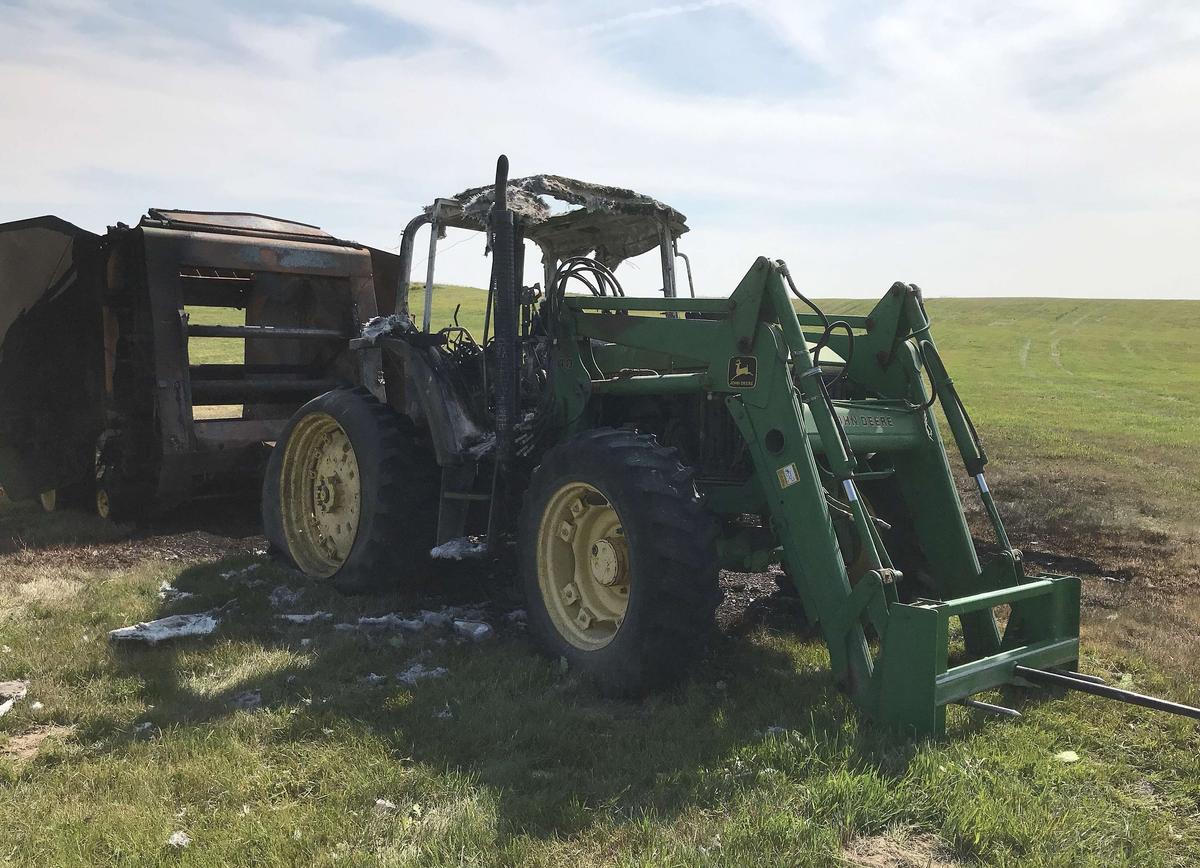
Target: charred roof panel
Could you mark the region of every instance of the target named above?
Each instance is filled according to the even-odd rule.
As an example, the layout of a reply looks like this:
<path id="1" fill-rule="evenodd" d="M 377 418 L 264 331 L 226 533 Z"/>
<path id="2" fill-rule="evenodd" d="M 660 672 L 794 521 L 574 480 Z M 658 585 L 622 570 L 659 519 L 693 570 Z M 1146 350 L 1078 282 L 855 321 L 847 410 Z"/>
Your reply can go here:
<path id="1" fill-rule="evenodd" d="M 508 181 L 508 205 L 524 222 L 525 236 L 560 258 L 595 253 L 596 258 L 610 267 L 655 248 L 660 243 L 662 227 L 666 227 L 673 239 L 688 231 L 685 216 L 662 202 L 629 189 L 588 182 L 550 174 L 539 174 Z M 442 214 L 441 221 L 447 225 L 478 230 L 485 229 L 494 198 L 492 185 L 465 190 L 453 197 L 462 210 L 456 214 Z M 547 202 L 547 197 L 576 207 L 563 213 L 555 213 Z M 434 206 L 429 206 L 425 213 L 431 213 Z"/>

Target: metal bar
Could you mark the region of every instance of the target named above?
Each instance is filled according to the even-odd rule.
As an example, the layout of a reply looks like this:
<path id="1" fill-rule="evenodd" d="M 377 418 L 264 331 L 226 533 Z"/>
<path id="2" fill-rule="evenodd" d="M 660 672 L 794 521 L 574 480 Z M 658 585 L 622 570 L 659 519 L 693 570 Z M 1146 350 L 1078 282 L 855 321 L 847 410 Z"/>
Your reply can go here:
<path id="1" fill-rule="evenodd" d="M 981 470 L 975 477 L 981 499 L 987 512 L 999 545 L 1002 550 L 1007 551 L 1011 549 L 1011 544 L 985 478 L 984 474 Z"/>
<path id="2" fill-rule="evenodd" d="M 192 383 L 192 400 L 194 405 L 237 403 L 244 401 L 261 401 L 275 399 L 288 400 L 306 396 L 311 397 L 334 389 L 343 383 L 334 379 L 307 379 L 303 380 L 200 380 Z"/>
<path id="3" fill-rule="evenodd" d="M 1054 579 L 1043 579 L 970 596 L 958 598 L 943 602 L 927 604 L 931 607 L 946 615 L 958 615 L 1052 593 L 1055 583 Z M 915 605 L 924 605 L 921 601 Z"/>
<path id="4" fill-rule="evenodd" d="M 272 338 L 277 339 L 348 340 L 350 335 L 336 329 L 314 329 L 289 327 L 213 325 L 189 324 L 187 328 L 187 337 L 242 338 Z"/>
<path id="5" fill-rule="evenodd" d="M 870 332 L 872 322 L 870 317 L 861 315 L 853 315 L 837 314 L 835 319 L 845 321 L 852 329 Z M 823 321 L 814 314 L 797 311 L 797 318 L 802 326 L 811 326 L 823 329 L 824 325 Z"/>
<path id="6" fill-rule="evenodd" d="M 982 701 L 969 698 L 965 698 L 957 701 L 957 704 L 995 714 L 1017 718 L 1022 716 L 1020 712 L 1014 709 Z"/>
<path id="7" fill-rule="evenodd" d="M 192 451 L 195 447 L 189 377 L 185 376 L 188 364 L 187 315 L 183 308 L 179 278 L 180 262 L 178 233 L 168 233 L 174 240 L 162 242 L 151 240 L 154 230 L 146 228 L 143 232 L 144 256 L 144 285 L 131 273 L 126 279 L 155 290 L 146 293 L 153 345 L 151 364 L 155 394 L 153 416 L 158 435 L 158 446 L 162 457 L 154 494 L 159 503 L 179 502 L 191 494 L 193 478 L 190 469 L 168 459 Z"/>
<path id="8" fill-rule="evenodd" d="M 308 375 L 319 373 L 319 369 L 311 365 L 277 364 L 225 364 L 202 364 L 189 366 L 189 373 L 193 380 L 204 379 L 236 379 L 248 376 L 277 374 Z"/>
<path id="9" fill-rule="evenodd" d="M 674 244 L 674 253 L 676 257 L 683 259 L 685 266 L 688 283 L 690 297 L 695 298 L 696 296 L 693 279 L 692 271 L 689 257 L 679 249 L 677 238 Z"/>
<path id="10" fill-rule="evenodd" d="M 1050 640 L 1007 650 L 950 668 L 935 678 L 935 701 L 940 704 L 950 702 L 1012 682 L 1015 668 L 1020 668 L 1021 662 L 1052 666 L 1062 664 L 1078 658 L 1078 638 Z"/>
<path id="11" fill-rule="evenodd" d="M 668 225 L 664 222 L 659 226 L 660 243 L 659 248 L 663 282 L 663 295 L 667 298 L 675 298 L 677 295 L 673 240 Z M 678 318 L 678 311 L 669 311 L 664 315 L 668 318 Z"/>
<path id="12" fill-rule="evenodd" d="M 668 298 L 675 298 L 677 295 L 673 251 L 673 240 L 665 221 L 659 226 L 660 244 L 660 258 L 663 282 L 663 295 Z"/>
<path id="13" fill-rule="evenodd" d="M 1190 706 L 1130 691 L 1056 672 L 1017 665 L 1014 669 L 1014 673 L 1032 682 L 1048 684 L 1116 700 L 1139 706 L 1200 720 L 1200 708 Z"/>
<path id="14" fill-rule="evenodd" d="M 564 297 L 563 304 L 570 309 L 583 311 L 590 310 L 621 311 L 651 311 L 656 312 L 677 311 L 730 314 L 731 310 L 730 300 L 726 298 L 695 298 L 615 297 L 597 297 L 588 295 Z"/>
<path id="15" fill-rule="evenodd" d="M 286 424 L 287 420 L 219 419 L 215 420 L 198 420 L 193 424 L 197 441 L 201 446 L 208 448 L 218 448 L 226 445 L 276 441 Z"/>
<path id="16" fill-rule="evenodd" d="M 969 421 L 959 396 L 930 335 L 928 321 L 915 333 L 925 366 L 935 392 L 941 402 L 942 410 L 959 450 L 968 473 L 973 477 L 981 473 L 987 462 L 987 457 Z M 910 308 L 915 311 L 920 310 L 920 302 L 914 291 L 910 296 Z"/>
<path id="17" fill-rule="evenodd" d="M 408 299 L 411 277 L 413 254 L 416 233 L 422 225 L 432 222 L 430 216 L 425 214 L 420 214 L 409 221 L 404 230 L 402 236 L 399 256 L 398 273 L 394 311 L 398 313 L 407 314 L 409 310 Z"/>
<path id="18" fill-rule="evenodd" d="M 436 256 L 437 252 L 437 244 L 440 226 L 437 221 L 438 215 L 438 207 L 436 201 L 430 225 L 430 232 L 425 285 L 422 331 L 428 334 L 430 330 Z"/>
<path id="19" fill-rule="evenodd" d="M 1071 677 L 1098 684 L 1104 684 L 1108 683 L 1105 679 L 1098 676 L 1052 667 L 1049 671 L 1070 676 Z"/>
<path id="20" fill-rule="evenodd" d="M 701 392 L 712 385 L 707 372 L 702 373 L 692 373 L 636 376 L 592 381 L 591 386 L 593 392 L 599 394 L 675 394 Z"/>

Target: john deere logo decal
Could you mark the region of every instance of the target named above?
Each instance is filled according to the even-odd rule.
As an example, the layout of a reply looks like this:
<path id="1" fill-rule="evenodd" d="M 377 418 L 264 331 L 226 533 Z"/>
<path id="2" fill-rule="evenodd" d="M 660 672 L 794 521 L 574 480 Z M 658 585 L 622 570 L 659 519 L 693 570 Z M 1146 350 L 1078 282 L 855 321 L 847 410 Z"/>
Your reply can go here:
<path id="1" fill-rule="evenodd" d="M 752 388 L 756 385 L 757 375 L 757 359 L 753 356 L 738 356 L 730 358 L 728 382 L 731 388 L 740 388 L 745 389 Z"/>

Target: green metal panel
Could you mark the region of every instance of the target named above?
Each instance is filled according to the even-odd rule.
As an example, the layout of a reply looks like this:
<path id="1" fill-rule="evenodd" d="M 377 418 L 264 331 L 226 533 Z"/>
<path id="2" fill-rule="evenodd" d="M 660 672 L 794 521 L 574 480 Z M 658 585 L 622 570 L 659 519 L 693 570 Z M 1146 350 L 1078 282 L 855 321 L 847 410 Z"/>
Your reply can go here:
<path id="1" fill-rule="evenodd" d="M 746 483 L 698 479 L 710 509 L 721 515 L 766 512 L 770 522 L 756 531 L 730 530 L 719 546 L 727 565 L 757 565 L 778 550 L 810 617 L 816 618 L 829 651 L 832 672 L 865 714 L 923 737 L 944 732 L 946 703 L 1013 680 L 1013 665 L 1067 665 L 1078 656 L 1079 582 L 1071 577 L 1025 577 L 1019 553 L 1011 548 L 981 472 L 986 458 L 936 348 L 917 289 L 896 283 L 866 317 L 840 317 L 856 330 L 853 353 L 845 334 L 831 334 L 827 346 L 842 357 L 854 400 L 829 401 L 810 350 L 819 318 L 794 312 L 781 266 L 760 257 L 728 299 L 567 298 L 561 309 L 552 367 L 552 387 L 563 437 L 599 419 L 602 402 L 626 398 L 694 394 L 699 401 L 721 396 L 748 449 L 755 475 Z M 938 601 L 898 604 L 891 559 L 856 485 L 864 478 L 891 480 L 898 492 L 936 587 Z M 979 562 L 928 396 L 925 379 L 932 383 L 958 450 L 977 481 L 1002 552 L 984 567 Z M 851 527 L 866 573 L 852 585 L 834 522 L 834 508 L 843 527 Z M 950 618 L 961 619 L 968 660 L 948 668 Z M 992 610 L 1001 604 L 1012 608 L 1003 637 Z M 868 625 L 880 639 L 875 655 L 866 640 Z M 679 312 L 696 313 L 696 319 L 665 315 Z"/>
<path id="2" fill-rule="evenodd" d="M 932 433 L 928 427 L 925 414 L 898 403 L 877 401 L 834 401 L 834 408 L 856 454 L 905 451 L 932 444 Z M 814 436 L 812 446 L 819 455 L 824 453 L 824 442 Z M 804 407 L 806 422 L 815 427 L 810 408 Z"/>
<path id="3" fill-rule="evenodd" d="M 634 375 L 592 381 L 591 389 L 594 394 L 617 395 L 644 395 L 697 393 L 706 390 L 711 383 L 708 373 L 681 373 L 670 374 Z"/>
<path id="4" fill-rule="evenodd" d="M 946 671 L 948 636 L 948 622 L 934 610 L 897 604 L 890 607 L 878 661 L 875 702 L 871 710 L 875 717 L 899 729 L 921 737 L 938 736 L 945 731 L 945 706 L 936 702 L 937 677 Z"/>
<path id="5" fill-rule="evenodd" d="M 729 299 L 693 298 L 598 297 L 585 295 L 583 296 L 567 296 L 564 300 L 564 307 L 575 310 L 674 312 L 727 313 L 732 310 Z"/>

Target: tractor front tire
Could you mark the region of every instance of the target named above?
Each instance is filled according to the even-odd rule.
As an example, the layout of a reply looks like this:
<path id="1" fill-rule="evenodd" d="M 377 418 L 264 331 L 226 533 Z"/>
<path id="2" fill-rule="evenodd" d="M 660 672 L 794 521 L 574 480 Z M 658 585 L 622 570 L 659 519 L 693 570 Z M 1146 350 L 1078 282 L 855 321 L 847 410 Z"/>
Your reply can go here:
<path id="1" fill-rule="evenodd" d="M 411 421 L 375 399 L 366 389 L 335 389 L 308 402 L 289 421 L 270 456 L 263 485 L 262 510 L 264 533 L 276 554 L 308 576 L 327 580 L 343 593 L 363 593 L 397 589 L 423 576 L 435 538 L 438 501 L 438 468 L 431 450 L 421 442 Z"/>
<path id="2" fill-rule="evenodd" d="M 547 451 L 531 478 L 520 520 L 519 550 L 530 632 L 549 656 L 592 679 L 606 693 L 634 697 L 678 683 L 701 652 L 714 628 L 714 613 L 720 599 L 716 550 L 716 524 L 697 493 L 692 470 L 680 463 L 675 450 L 661 447 L 652 435 L 606 428 L 586 432 Z"/>

